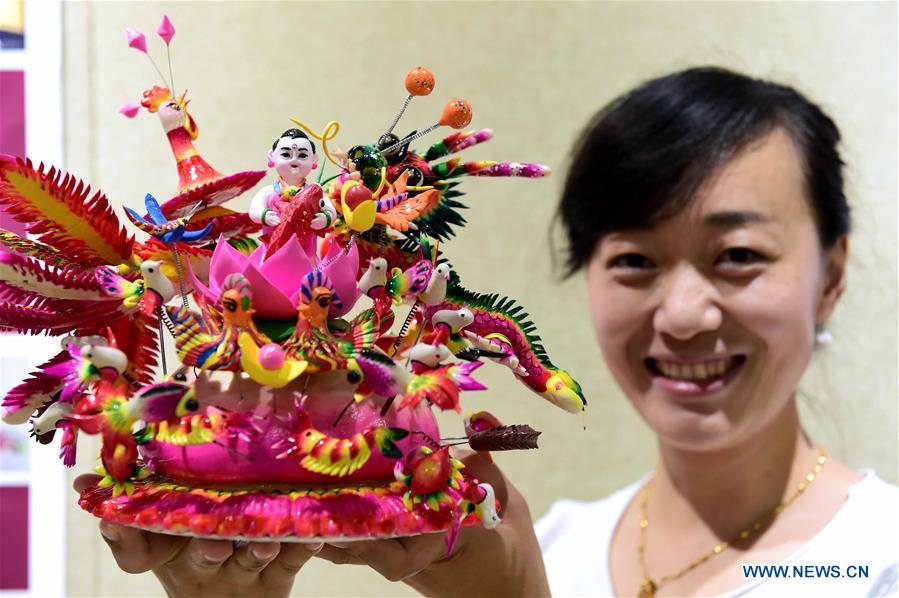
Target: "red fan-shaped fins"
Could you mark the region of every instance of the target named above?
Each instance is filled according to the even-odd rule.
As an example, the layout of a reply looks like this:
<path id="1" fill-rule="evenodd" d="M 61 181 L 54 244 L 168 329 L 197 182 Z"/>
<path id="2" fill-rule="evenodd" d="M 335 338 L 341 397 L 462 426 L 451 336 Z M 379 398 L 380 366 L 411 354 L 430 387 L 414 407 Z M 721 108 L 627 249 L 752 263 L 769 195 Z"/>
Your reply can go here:
<path id="1" fill-rule="evenodd" d="M 90 187 L 72 176 L 52 167 L 46 173 L 43 164 L 36 170 L 30 160 L 18 158 L 14 160 L 0 160 L 0 207 L 4 207 L 9 215 L 26 226 L 29 233 L 36 235 L 39 241 L 55 249 L 72 261 L 77 261 L 84 266 L 117 265 L 130 260 L 135 238 L 129 237 L 102 193 L 90 194 Z"/>

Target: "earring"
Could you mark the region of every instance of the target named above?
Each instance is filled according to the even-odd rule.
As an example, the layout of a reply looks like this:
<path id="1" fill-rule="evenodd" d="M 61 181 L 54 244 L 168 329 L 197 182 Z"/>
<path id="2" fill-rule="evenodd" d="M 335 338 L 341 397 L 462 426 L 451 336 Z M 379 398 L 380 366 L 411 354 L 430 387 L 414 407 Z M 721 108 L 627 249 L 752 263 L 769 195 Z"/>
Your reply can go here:
<path id="1" fill-rule="evenodd" d="M 275 166 L 274 162 L 271 160 L 269 160 L 267 164 L 269 169 Z"/>
<path id="2" fill-rule="evenodd" d="M 316 161 L 317 162 L 313 162 L 311 169 L 314 170 L 316 170 L 318 167 L 318 162 Z"/>
<path id="3" fill-rule="evenodd" d="M 826 329 L 823 323 L 815 324 L 815 334 L 814 339 L 815 345 L 824 345 L 831 344 L 834 339 L 833 335 Z"/>

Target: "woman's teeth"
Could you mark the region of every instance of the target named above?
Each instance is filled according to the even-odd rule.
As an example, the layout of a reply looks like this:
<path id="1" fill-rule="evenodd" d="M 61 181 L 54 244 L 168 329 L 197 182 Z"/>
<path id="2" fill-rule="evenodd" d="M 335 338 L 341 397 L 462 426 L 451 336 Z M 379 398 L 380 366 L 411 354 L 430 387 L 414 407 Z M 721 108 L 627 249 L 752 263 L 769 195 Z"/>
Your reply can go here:
<path id="1" fill-rule="evenodd" d="M 720 377 L 734 366 L 736 361 L 735 358 L 727 358 L 719 360 L 690 365 L 667 362 L 656 359 L 655 364 L 658 370 L 666 377 L 674 379 L 689 380 L 703 380 Z"/>

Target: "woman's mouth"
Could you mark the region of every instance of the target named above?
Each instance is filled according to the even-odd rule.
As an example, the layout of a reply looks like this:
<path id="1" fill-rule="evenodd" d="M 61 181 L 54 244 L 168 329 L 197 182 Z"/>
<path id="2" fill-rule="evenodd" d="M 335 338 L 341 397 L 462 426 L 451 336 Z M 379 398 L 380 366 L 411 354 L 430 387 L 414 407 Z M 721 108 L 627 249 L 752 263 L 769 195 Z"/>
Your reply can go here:
<path id="1" fill-rule="evenodd" d="M 702 395 L 714 392 L 723 388 L 726 383 L 730 381 L 746 360 L 746 355 L 736 355 L 712 359 L 707 359 L 687 362 L 666 360 L 655 358 L 647 358 L 644 363 L 653 375 L 653 381 L 664 390 L 676 395 L 685 396 L 693 396 Z"/>

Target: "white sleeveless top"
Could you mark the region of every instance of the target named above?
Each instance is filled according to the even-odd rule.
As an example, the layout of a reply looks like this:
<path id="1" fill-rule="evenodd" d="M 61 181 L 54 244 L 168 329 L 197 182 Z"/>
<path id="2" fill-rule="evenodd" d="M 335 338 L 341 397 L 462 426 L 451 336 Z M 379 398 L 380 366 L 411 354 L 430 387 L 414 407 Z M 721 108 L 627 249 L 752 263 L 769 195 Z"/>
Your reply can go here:
<path id="1" fill-rule="evenodd" d="M 870 597 L 899 596 L 899 487 L 886 483 L 871 470 L 862 470 L 863 478 L 849 488 L 847 501 L 834 518 L 802 548 L 780 563 L 758 563 L 777 566 L 766 570 L 744 568 L 746 584 L 729 592 L 725 596 L 799 596 Z M 568 500 L 558 500 L 535 526 L 553 596 L 613 596 L 609 560 L 609 549 L 615 527 L 626 507 L 646 480 L 647 476 L 602 500 L 588 503 Z M 745 563 L 748 568 L 757 564 Z"/>

